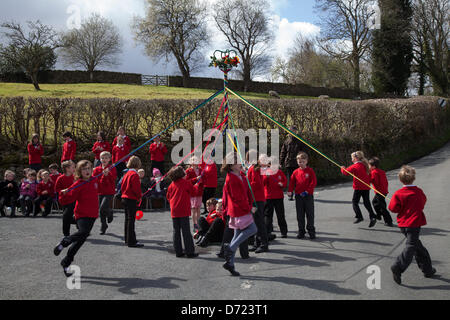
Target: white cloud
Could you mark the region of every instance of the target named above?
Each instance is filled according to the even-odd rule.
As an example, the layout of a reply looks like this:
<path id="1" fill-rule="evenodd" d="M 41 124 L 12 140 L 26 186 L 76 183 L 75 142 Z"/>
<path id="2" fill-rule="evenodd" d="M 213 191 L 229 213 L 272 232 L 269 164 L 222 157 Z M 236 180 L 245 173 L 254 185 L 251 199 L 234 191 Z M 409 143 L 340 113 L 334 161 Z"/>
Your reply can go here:
<path id="1" fill-rule="evenodd" d="M 281 18 L 276 15 L 272 17 L 274 27 L 275 37 L 275 41 L 274 50 L 275 55 L 285 59 L 288 57 L 289 50 L 293 45 L 296 38 L 300 34 L 306 38 L 318 35 L 320 32 L 320 28 L 313 24 L 306 22 L 300 22 L 298 21 L 290 22 L 285 18 Z"/>

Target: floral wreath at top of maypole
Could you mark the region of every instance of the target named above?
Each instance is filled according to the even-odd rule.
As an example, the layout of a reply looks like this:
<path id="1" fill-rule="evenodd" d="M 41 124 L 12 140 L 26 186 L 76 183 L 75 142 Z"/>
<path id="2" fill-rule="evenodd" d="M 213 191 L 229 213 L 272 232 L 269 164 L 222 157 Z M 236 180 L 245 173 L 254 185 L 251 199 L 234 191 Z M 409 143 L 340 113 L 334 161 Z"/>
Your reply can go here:
<path id="1" fill-rule="evenodd" d="M 237 67 L 240 63 L 240 59 L 239 58 L 234 50 L 227 50 L 223 51 L 219 50 L 216 50 L 211 57 L 211 62 L 209 66 L 212 67 L 218 67 L 222 72 L 227 73 L 233 68 Z"/>

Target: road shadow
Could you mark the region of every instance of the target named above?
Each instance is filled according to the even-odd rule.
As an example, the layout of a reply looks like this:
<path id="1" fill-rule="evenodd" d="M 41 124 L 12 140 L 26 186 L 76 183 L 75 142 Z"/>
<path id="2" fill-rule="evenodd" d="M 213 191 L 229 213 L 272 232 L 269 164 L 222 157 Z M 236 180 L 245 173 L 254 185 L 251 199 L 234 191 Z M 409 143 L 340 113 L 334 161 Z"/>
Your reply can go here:
<path id="1" fill-rule="evenodd" d="M 289 285 L 294 285 L 298 286 L 305 287 L 312 289 L 340 295 L 360 295 L 360 293 L 352 289 L 343 288 L 338 286 L 339 281 L 315 280 L 308 280 L 299 278 L 287 277 L 274 277 L 252 276 L 240 276 L 240 279 L 244 280 L 257 281 L 268 281 L 281 283 Z"/>
<path id="2" fill-rule="evenodd" d="M 450 290 L 450 279 L 443 278 L 439 275 L 435 275 L 432 279 L 431 277 L 430 280 L 434 280 L 441 281 L 445 283 L 447 283 L 447 285 L 423 286 L 414 286 L 402 284 L 402 286 L 410 289 L 421 290 Z"/>
<path id="3" fill-rule="evenodd" d="M 450 233 L 450 230 L 441 229 L 437 228 L 430 228 L 425 227 L 421 228 L 421 236 L 425 235 L 430 236 L 447 236 L 448 233 Z M 363 228 L 358 228 L 361 230 L 365 230 L 375 232 L 380 232 L 397 233 L 401 234 L 401 232 L 399 229 L 399 227 L 394 225 L 394 227 L 384 227 L 387 229 L 383 229 Z"/>
<path id="4" fill-rule="evenodd" d="M 339 204 L 352 204 L 352 201 L 333 200 L 314 199 L 314 202 L 324 203 Z"/>
<path id="5" fill-rule="evenodd" d="M 115 278 L 103 277 L 81 276 L 81 283 L 87 283 L 102 286 L 113 287 L 117 287 L 119 292 L 133 295 L 138 293 L 133 291 L 133 289 L 155 288 L 168 289 L 175 289 L 179 288 L 179 286 L 171 282 L 176 280 L 181 281 L 188 281 L 180 278 L 170 277 L 163 277 L 156 279 L 129 278 Z"/>
<path id="6" fill-rule="evenodd" d="M 353 243 L 357 243 L 370 244 L 384 246 L 392 246 L 392 243 L 388 243 L 375 241 L 370 240 L 358 239 L 342 238 L 317 236 L 317 238 L 313 241 L 316 242 L 334 242 Z"/>
<path id="7" fill-rule="evenodd" d="M 126 247 L 123 236 L 120 236 L 113 233 L 106 233 L 104 238 L 98 239 L 100 238 L 87 238 L 86 242 L 96 245 L 110 245 L 117 246 Z M 173 246 L 171 241 L 155 240 L 139 240 L 138 238 L 138 242 L 144 244 L 144 247 L 138 249 L 141 250 L 157 250 L 167 252 L 171 252 L 171 248 L 173 251 Z M 109 236 L 121 240 L 120 242 L 116 241 L 111 241 L 106 238 Z"/>
<path id="8" fill-rule="evenodd" d="M 337 262 L 352 261 L 356 261 L 356 259 L 354 258 L 341 256 L 333 253 L 317 251 L 304 251 L 280 249 L 272 249 L 271 248 L 270 253 L 275 253 L 294 256 L 296 257 L 316 260 L 329 261 Z"/>

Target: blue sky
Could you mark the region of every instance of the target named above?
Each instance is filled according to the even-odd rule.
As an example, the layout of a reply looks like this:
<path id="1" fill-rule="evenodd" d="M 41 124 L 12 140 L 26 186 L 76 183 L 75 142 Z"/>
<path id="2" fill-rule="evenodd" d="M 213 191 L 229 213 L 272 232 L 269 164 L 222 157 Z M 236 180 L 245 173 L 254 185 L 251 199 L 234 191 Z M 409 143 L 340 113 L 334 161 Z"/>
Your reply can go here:
<path id="1" fill-rule="evenodd" d="M 0 22 L 13 20 L 22 23 L 27 21 L 40 19 L 43 23 L 51 25 L 59 31 L 67 30 L 68 22 L 74 14 L 73 8 L 76 7 L 82 19 L 95 12 L 112 20 L 121 31 L 124 41 L 123 53 L 120 58 L 122 64 L 113 68 L 102 67 L 101 70 L 112 70 L 122 72 L 128 72 L 148 74 L 175 74 L 179 73 L 174 63 L 165 64 L 164 60 L 158 61 L 152 61 L 143 53 L 143 47 L 134 42 L 130 28 L 130 22 L 134 15 L 143 16 L 145 8 L 144 0 L 27 0 L 0 0 Z M 321 30 L 313 23 L 318 23 L 313 10 L 315 0 L 268 0 L 271 5 L 273 14 L 273 29 L 275 36 L 274 52 L 278 56 L 286 57 L 288 50 L 296 36 L 299 32 L 307 36 L 317 34 Z M 207 56 L 215 50 L 226 46 L 223 38 L 216 36 L 207 51 Z M 206 67 L 195 76 L 211 76 L 211 69 Z M 55 68 L 62 69 L 71 69 L 59 62 Z M 213 2 L 216 0 L 204 0 L 203 1 Z"/>
<path id="2" fill-rule="evenodd" d="M 281 16 L 291 21 L 307 22 L 312 23 L 317 23 L 315 16 L 314 11 L 315 0 L 299 0 L 295 1 L 291 0 L 289 1 L 280 1 L 278 10 Z"/>

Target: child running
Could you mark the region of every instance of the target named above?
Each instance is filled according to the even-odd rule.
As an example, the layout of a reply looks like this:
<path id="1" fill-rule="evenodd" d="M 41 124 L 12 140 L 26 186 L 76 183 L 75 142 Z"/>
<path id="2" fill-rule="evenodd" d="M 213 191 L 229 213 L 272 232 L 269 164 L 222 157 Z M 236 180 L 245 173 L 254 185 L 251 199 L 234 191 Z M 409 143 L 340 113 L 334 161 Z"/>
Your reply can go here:
<path id="1" fill-rule="evenodd" d="M 376 157 L 372 157 L 369 161 L 370 175 L 370 181 L 374 188 L 383 195 L 376 192 L 372 202 L 374 209 L 377 214 L 377 220 L 381 220 L 381 217 L 383 217 L 386 226 L 393 227 L 392 219 L 386 205 L 385 197 L 388 193 L 388 182 L 385 171 L 379 168 L 379 164 L 380 160 Z"/>
<path id="2" fill-rule="evenodd" d="M 228 225 L 230 229 L 234 229 L 234 236 L 230 243 L 224 245 L 224 254 L 226 262 L 222 267 L 229 271 L 233 277 L 241 274 L 235 270 L 234 260 L 236 251 L 240 244 L 245 241 L 251 236 L 257 234 L 257 228 L 252 215 L 257 211 L 256 207 L 252 207 L 253 199 L 246 176 L 242 171 L 242 165 L 237 162 L 237 154 L 228 154 L 224 160 L 221 171 L 227 174 L 223 191 L 223 207 L 227 212 L 230 217 Z"/>
<path id="3" fill-rule="evenodd" d="M 78 231 L 69 236 L 65 236 L 57 245 L 53 251 L 57 257 L 62 251 L 62 250 L 70 245 L 66 256 L 60 263 L 63 268 L 64 274 L 68 277 L 72 276 L 68 269 L 73 261 L 76 254 L 89 236 L 95 222 L 98 217 L 99 212 L 98 191 L 98 179 L 92 178 L 93 166 L 91 162 L 87 160 L 83 160 L 77 163 L 75 176 L 76 182 L 68 189 L 61 190 L 61 193 L 69 198 L 68 202 L 75 202 L 75 207 L 74 212 L 76 223 L 78 227 Z"/>
<path id="4" fill-rule="evenodd" d="M 431 258 L 427 250 L 419 239 L 421 229 L 427 222 L 423 210 L 427 199 L 423 191 L 413 184 L 416 173 L 414 168 L 409 166 L 403 166 L 398 175 L 400 182 L 405 186 L 395 192 L 389 204 L 389 210 L 397 214 L 397 222 L 401 231 L 406 238 L 406 245 L 403 251 L 397 258 L 395 262 L 391 267 L 394 281 L 398 284 L 401 284 L 401 274 L 404 273 L 414 257 L 419 268 L 423 273 L 426 278 L 432 277 L 436 273 L 436 269 L 432 267 Z"/>
<path id="5" fill-rule="evenodd" d="M 100 214 L 101 225 L 100 234 L 104 235 L 108 227 L 108 223 L 112 223 L 113 219 L 112 203 L 115 192 L 115 184 L 117 176 L 116 168 L 111 166 L 111 155 L 109 151 L 104 151 L 99 154 L 100 161 L 100 165 L 95 168 L 93 172 L 93 176 L 98 176 L 99 194 L 99 205 L 100 209 L 99 216 Z"/>
<path id="6" fill-rule="evenodd" d="M 173 244 L 176 256 L 177 257 L 182 257 L 186 255 L 189 258 L 194 258 L 198 256 L 198 253 L 195 253 L 195 249 L 189 224 L 189 217 L 191 214 L 191 197 L 197 192 L 198 185 L 193 186 L 191 182 L 184 179 L 186 173 L 182 167 L 175 167 L 168 172 L 168 176 L 172 181 L 167 191 L 166 197 L 170 204 L 173 227 Z M 185 249 L 183 253 L 182 241 L 181 238 L 183 238 Z"/>
<path id="7" fill-rule="evenodd" d="M 296 158 L 299 168 L 294 171 L 290 179 L 290 182 L 288 190 L 288 196 L 292 196 L 292 192 L 295 190 L 296 211 L 298 226 L 298 230 L 297 239 L 304 239 L 307 230 L 311 240 L 316 239 L 316 231 L 314 223 L 315 214 L 314 209 L 314 189 L 317 184 L 316 174 L 312 168 L 307 166 L 309 158 L 305 152 L 299 152 Z M 305 217 L 306 219 L 306 231 L 305 228 Z"/>
<path id="8" fill-rule="evenodd" d="M 367 210 L 369 214 L 370 221 L 369 228 L 372 228 L 376 223 L 376 216 L 371 206 L 370 199 L 370 179 L 369 164 L 362 151 L 356 151 L 351 154 L 351 158 L 353 163 L 350 167 L 346 168 L 343 165 L 341 168 L 341 174 L 348 176 L 350 173 L 359 178 L 359 180 L 353 177 L 353 186 L 354 192 L 352 200 L 352 204 L 355 215 L 355 224 L 362 222 L 364 220 L 359 206 L 359 202 L 362 196 L 363 200 L 364 206 Z"/>

